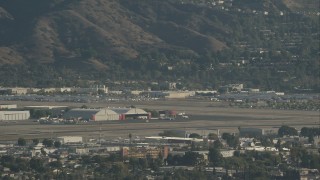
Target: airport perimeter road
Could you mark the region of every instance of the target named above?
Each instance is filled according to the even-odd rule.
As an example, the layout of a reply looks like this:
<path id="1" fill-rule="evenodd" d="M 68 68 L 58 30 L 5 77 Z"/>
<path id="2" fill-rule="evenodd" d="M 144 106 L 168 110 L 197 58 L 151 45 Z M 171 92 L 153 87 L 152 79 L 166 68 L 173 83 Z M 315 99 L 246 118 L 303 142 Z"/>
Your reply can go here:
<path id="1" fill-rule="evenodd" d="M 140 136 L 156 135 L 164 130 L 173 129 L 181 129 L 185 130 L 200 129 L 219 129 L 223 132 L 237 132 L 237 127 L 258 127 L 275 130 L 282 125 L 287 125 L 299 128 L 306 126 L 311 127 L 319 126 L 319 111 L 299 111 L 281 110 L 259 109 L 246 109 L 223 107 L 219 104 L 214 104 L 210 102 L 178 101 L 161 101 L 159 102 L 141 102 L 134 104 L 136 107 L 160 110 L 168 109 L 169 110 L 174 110 L 178 112 L 184 112 L 189 115 L 189 119 L 177 119 L 173 121 L 165 120 L 151 120 L 148 122 L 141 120 L 102 122 L 98 122 L 70 125 L 45 125 L 30 121 L 12 122 L 6 123 L 0 121 L 0 140 L 17 140 L 20 136 L 27 139 L 38 138 L 47 138 L 68 135 L 82 136 L 86 138 L 97 138 L 101 136 L 104 138 L 127 137 L 129 133 Z M 126 105 L 122 104 L 93 104 L 86 104 L 90 107 L 104 107 L 108 106 L 122 107 Z M 21 104 L 34 105 L 48 105 L 44 103 L 21 102 L 23 104 L 16 103 L 20 106 L 24 106 Z M 79 107 L 83 104 L 56 103 L 53 105 L 66 105 L 75 107 Z"/>

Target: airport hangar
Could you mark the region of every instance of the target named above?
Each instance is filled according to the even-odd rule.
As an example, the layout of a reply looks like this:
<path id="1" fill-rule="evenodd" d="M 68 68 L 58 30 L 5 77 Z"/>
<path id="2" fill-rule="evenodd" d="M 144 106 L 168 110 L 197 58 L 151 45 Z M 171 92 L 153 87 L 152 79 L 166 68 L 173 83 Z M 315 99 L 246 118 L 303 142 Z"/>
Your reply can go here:
<path id="1" fill-rule="evenodd" d="M 22 120 L 26 120 L 30 118 L 30 112 L 28 111 L 0 111 L 0 121 L 11 121 Z"/>
<path id="2" fill-rule="evenodd" d="M 63 116 L 64 119 L 73 119 L 82 120 L 101 121 L 116 120 L 137 119 L 150 119 L 150 113 L 138 108 L 104 108 L 102 109 L 72 109 L 65 113 Z"/>

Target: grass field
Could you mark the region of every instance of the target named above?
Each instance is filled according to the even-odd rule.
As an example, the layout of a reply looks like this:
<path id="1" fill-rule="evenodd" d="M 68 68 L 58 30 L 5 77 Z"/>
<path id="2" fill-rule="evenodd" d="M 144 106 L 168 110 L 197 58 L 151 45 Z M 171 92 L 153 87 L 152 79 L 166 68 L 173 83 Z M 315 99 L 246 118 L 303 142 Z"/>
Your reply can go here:
<path id="1" fill-rule="evenodd" d="M 237 127 L 258 127 L 275 130 L 282 125 L 287 125 L 299 128 L 306 126 L 310 127 L 319 125 L 319 111 L 298 111 L 282 110 L 260 109 L 251 109 L 231 108 L 220 102 L 214 103 L 213 102 L 185 100 L 169 100 L 167 101 L 137 102 L 110 103 L 106 104 L 102 103 L 95 103 L 85 104 L 89 107 L 123 107 L 133 105 L 139 108 L 143 108 L 159 110 L 174 110 L 178 112 L 184 112 L 190 116 L 190 119 L 178 120 L 171 121 L 165 120 L 150 120 L 148 123 L 142 120 L 130 121 L 95 122 L 82 124 L 70 125 L 45 125 L 30 121 L 12 122 L 6 123 L 0 121 L 0 140 L 15 140 L 22 136 L 27 139 L 38 138 L 47 138 L 68 135 L 82 136 L 86 139 L 91 138 L 97 138 L 101 135 L 104 138 L 108 139 L 121 136 L 126 138 L 130 132 L 135 136 L 141 136 L 156 135 L 164 130 L 171 129 L 178 129 L 189 130 L 201 128 L 214 128 L 219 129 L 223 132 L 238 132 Z M 5 102 L 16 104 L 21 107 L 31 105 L 65 105 L 73 107 L 79 107 L 84 104 L 70 103 L 36 102 Z"/>

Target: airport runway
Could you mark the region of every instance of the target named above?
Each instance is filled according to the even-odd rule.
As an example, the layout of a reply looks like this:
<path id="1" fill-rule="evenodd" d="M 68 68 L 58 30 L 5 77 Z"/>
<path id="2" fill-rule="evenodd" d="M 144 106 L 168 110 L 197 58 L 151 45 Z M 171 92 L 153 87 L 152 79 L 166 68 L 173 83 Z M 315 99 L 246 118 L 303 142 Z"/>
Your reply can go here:
<path id="1" fill-rule="evenodd" d="M 40 138 L 38 139 L 69 135 L 82 136 L 88 139 L 101 137 L 109 139 L 121 136 L 126 138 L 130 132 L 135 136 L 145 136 L 156 135 L 164 130 L 173 129 L 188 130 L 199 129 L 219 129 L 223 132 L 237 132 L 238 127 L 257 127 L 275 130 L 282 125 L 287 125 L 299 128 L 306 126 L 311 127 L 319 126 L 319 111 L 298 111 L 282 110 L 260 109 L 247 109 L 224 107 L 220 103 L 216 103 L 199 101 L 199 102 L 183 100 L 177 101 L 141 102 L 134 104 L 137 108 L 144 108 L 160 110 L 174 110 L 178 112 L 184 112 L 191 118 L 187 119 L 177 119 L 172 121 L 168 120 L 149 120 L 149 122 L 141 120 L 92 122 L 72 125 L 48 125 L 30 121 L 23 121 L 15 123 L 11 122 L 8 123 L 0 122 L 0 141 L 9 140 L 17 140 L 20 136 L 27 139 Z M 44 105 L 44 103 L 32 102 L 16 102 L 19 106 L 28 105 Z M 75 107 L 79 107 L 83 104 L 54 103 L 57 105 L 66 105 Z M 97 103 L 86 104 L 90 107 L 106 107 L 106 105 Z M 122 107 L 126 104 L 120 104 L 107 104 L 110 106 L 112 105 Z"/>

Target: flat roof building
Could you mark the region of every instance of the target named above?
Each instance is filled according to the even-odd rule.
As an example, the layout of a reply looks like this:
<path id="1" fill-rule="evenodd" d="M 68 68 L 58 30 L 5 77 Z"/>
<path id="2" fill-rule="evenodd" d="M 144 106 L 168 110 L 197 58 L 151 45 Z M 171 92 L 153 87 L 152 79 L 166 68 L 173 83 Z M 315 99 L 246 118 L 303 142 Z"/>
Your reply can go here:
<path id="1" fill-rule="evenodd" d="M 0 109 L 17 109 L 17 104 L 0 104 Z"/>
<path id="2" fill-rule="evenodd" d="M 83 142 L 83 138 L 80 136 L 61 136 L 56 139 L 62 143 L 62 144 L 73 143 L 81 143 Z"/>
<path id="3" fill-rule="evenodd" d="M 22 120 L 26 120 L 30 118 L 30 112 L 28 111 L 0 111 L 0 120 L 5 121 L 9 121 Z"/>
<path id="4" fill-rule="evenodd" d="M 239 128 L 239 131 L 240 137 L 257 137 L 261 136 L 265 134 L 264 131 L 264 129 L 258 128 L 241 128 L 243 127 Z"/>
<path id="5" fill-rule="evenodd" d="M 180 143 L 191 144 L 193 142 L 203 142 L 203 139 L 189 138 L 177 137 L 173 137 L 157 136 L 151 136 L 149 137 L 145 137 L 145 139 L 149 140 L 153 141 L 151 140 L 157 141 L 169 143 Z"/>
<path id="6" fill-rule="evenodd" d="M 68 108 L 68 106 L 24 106 L 24 109 L 63 109 Z"/>

